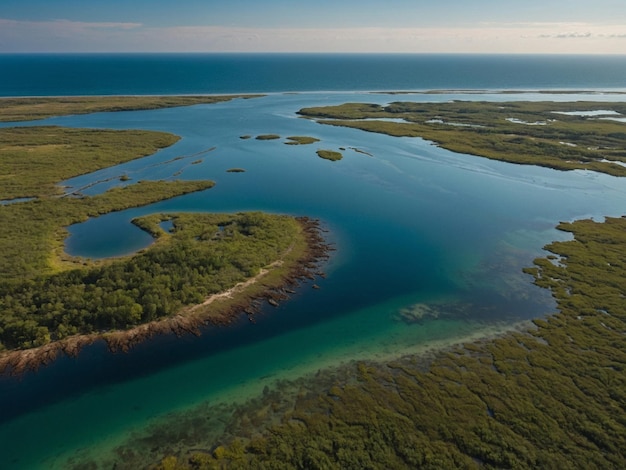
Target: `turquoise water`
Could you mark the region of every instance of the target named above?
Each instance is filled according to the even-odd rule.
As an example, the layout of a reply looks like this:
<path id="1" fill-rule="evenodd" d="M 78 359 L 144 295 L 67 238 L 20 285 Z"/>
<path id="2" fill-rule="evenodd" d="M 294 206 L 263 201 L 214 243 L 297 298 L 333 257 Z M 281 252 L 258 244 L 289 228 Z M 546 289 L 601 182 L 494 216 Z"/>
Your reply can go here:
<path id="1" fill-rule="evenodd" d="M 353 93 L 275 94 L 253 100 L 144 112 L 105 113 L 45 120 L 44 124 L 89 127 L 157 129 L 181 135 L 179 143 L 146 158 L 67 181 L 68 185 L 94 195 L 119 182 L 118 175 L 127 174 L 132 180 L 171 178 L 216 180 L 215 188 L 145 207 L 111 214 L 71 227 L 66 250 L 85 257 L 117 256 L 149 245 L 151 239 L 128 222 L 137 215 L 161 211 L 227 211 L 262 210 L 319 218 L 337 250 L 323 268 L 328 278 L 315 280 L 321 290 L 304 283 L 293 298 L 276 309 L 267 307 L 253 324 L 244 319 L 225 329 L 207 329 L 201 337 L 160 337 L 138 346 L 126 355 L 109 353 L 101 343 L 88 347 L 76 358 L 63 358 L 20 379 L 0 378 L 0 468 L 62 468 L 64 459 L 77 453 L 104 453 L 131 433 L 138 432 L 156 418 L 204 403 L 231 403 L 253 397 L 280 379 L 291 379 L 357 359 L 380 359 L 419 351 L 470 336 L 490 333 L 554 311 L 549 294 L 533 286 L 530 277 L 521 273 L 551 240 L 569 238 L 553 228 L 560 220 L 622 215 L 626 206 L 626 181 L 586 171 L 566 172 L 515 165 L 451 153 L 420 139 L 398 138 L 321 125 L 295 116 L 301 107 L 356 101 L 384 103 L 398 98 L 383 94 Z M 621 99 L 614 95 L 477 95 L 402 95 L 402 100 L 503 99 Z M 443 302 L 453 306 L 449 315 L 409 325 L 397 319 L 400 310 L 416 303 L 438 304 Z M 344 149 L 344 159 L 336 163 L 317 158 L 316 149 Z M 307 135 L 321 139 L 315 145 L 285 146 L 286 136 Z M 274 141 L 242 140 L 239 136 L 276 133 L 283 137 Z M 246 168 L 246 173 L 226 173 L 232 167 Z"/>

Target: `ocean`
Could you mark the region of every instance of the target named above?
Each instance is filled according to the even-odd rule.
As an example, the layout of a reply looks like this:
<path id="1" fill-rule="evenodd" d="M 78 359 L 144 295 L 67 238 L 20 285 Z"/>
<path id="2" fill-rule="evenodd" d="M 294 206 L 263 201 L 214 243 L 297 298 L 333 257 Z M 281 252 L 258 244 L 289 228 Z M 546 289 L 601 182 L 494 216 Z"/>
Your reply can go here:
<path id="1" fill-rule="evenodd" d="M 390 54 L 78 54 L 1 54 L 0 59 L 0 96 L 195 94 L 292 92 L 317 91 L 363 91 L 444 89 L 553 89 L 626 88 L 626 56 L 528 55 Z"/>
<path id="2" fill-rule="evenodd" d="M 0 55 L 0 96 L 21 96 L 265 93 L 266 97 L 182 108 L 60 117 L 11 125 L 52 125 L 95 128 L 164 130 L 182 136 L 179 142 L 148 157 L 62 182 L 75 188 L 89 186 L 89 194 L 98 194 L 120 181 L 114 175 L 129 174 L 133 180 L 174 178 L 216 180 L 215 188 L 144 207 L 113 213 L 70 227 L 65 249 L 72 254 L 92 258 L 122 255 L 146 246 L 151 239 L 128 222 L 137 215 L 168 211 L 231 211 L 260 210 L 318 218 L 337 250 L 322 268 L 327 274 L 315 290 L 307 283 L 278 308 L 266 307 L 253 325 L 244 318 L 227 328 L 207 328 L 201 336 L 164 336 L 145 342 L 125 354 L 111 354 L 101 342 L 85 348 L 76 358 L 62 357 L 37 371 L 18 378 L 0 377 L 0 468 L 67 468 L 68 459 L 112 459 L 117 445 L 158 423 L 172 424 L 180 414 L 199 406 L 242 403 L 280 384 L 359 360 L 383 360 L 513 328 L 521 322 L 551 314 L 555 307 L 549 293 L 532 285 L 532 278 L 522 272 L 550 241 L 569 237 L 554 228 L 559 221 L 622 215 L 626 206 L 626 181 L 589 171 L 561 172 L 545 168 L 514 165 L 451 152 L 418 138 L 399 138 L 322 125 L 295 115 L 303 107 L 355 102 L 481 100 L 626 101 L 626 56 L 316 55 L 112 55 Z M 282 139 L 264 142 L 239 136 L 268 134 L 316 136 L 322 148 L 346 149 L 343 161 L 329 162 L 315 157 L 316 146 L 287 146 Z M 399 311 L 416 304 L 455 306 L 449 313 L 412 325 L 399 320 Z M 214 148 L 199 164 L 189 165 L 183 157 Z M 438 92 L 392 95 L 388 91 L 429 91 Z M 232 167 L 246 168 L 246 173 L 226 173 Z M 509 95 L 501 90 L 523 91 Z"/>

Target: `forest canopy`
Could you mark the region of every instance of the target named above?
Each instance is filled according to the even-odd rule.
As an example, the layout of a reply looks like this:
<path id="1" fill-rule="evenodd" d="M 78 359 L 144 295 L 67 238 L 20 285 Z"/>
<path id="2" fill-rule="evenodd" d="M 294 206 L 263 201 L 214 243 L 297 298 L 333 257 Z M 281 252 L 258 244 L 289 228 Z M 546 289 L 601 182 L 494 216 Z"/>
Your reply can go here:
<path id="1" fill-rule="evenodd" d="M 257 274 L 261 268 L 280 258 L 294 242 L 301 229 L 297 221 L 291 217 L 256 213 L 241 213 L 236 215 L 216 214 L 187 214 L 155 215 L 135 219 L 134 223 L 156 236 L 159 241 L 137 255 L 96 266 L 83 267 L 40 276 L 25 280 L 13 280 L 0 283 L 0 349 L 21 349 L 35 347 L 73 335 L 127 328 L 175 314 L 184 306 L 201 303 L 207 296 L 227 289 L 239 282 Z M 162 221 L 170 221 L 173 227 L 166 233 L 161 227 Z"/>

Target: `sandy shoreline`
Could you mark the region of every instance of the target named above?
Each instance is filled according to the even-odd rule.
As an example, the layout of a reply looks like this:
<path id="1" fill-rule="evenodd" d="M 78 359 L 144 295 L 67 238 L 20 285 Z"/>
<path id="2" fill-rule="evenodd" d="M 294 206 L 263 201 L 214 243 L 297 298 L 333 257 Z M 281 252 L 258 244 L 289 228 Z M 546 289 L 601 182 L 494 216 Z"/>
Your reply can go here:
<path id="1" fill-rule="evenodd" d="M 221 326 L 229 324 L 245 312 L 253 322 L 253 315 L 258 312 L 264 301 L 274 306 L 294 293 L 293 288 L 305 280 L 311 280 L 324 275 L 319 269 L 319 264 L 326 259 L 331 248 L 323 239 L 318 221 L 305 217 L 298 217 L 307 245 L 304 256 L 298 260 L 293 260 L 293 266 L 287 266 L 287 270 L 274 281 L 267 281 L 268 274 L 284 267 L 286 263 L 285 258 L 293 251 L 293 245 L 277 260 L 264 268 L 255 276 L 237 284 L 226 291 L 209 296 L 201 304 L 184 307 L 176 315 L 136 326 L 132 329 L 72 336 L 62 340 L 52 342 L 40 347 L 23 350 L 8 351 L 0 355 L 0 374 L 18 375 L 38 368 L 52 362 L 61 354 L 76 356 L 82 348 L 99 340 L 104 340 L 112 352 L 127 351 L 133 346 L 154 336 L 173 333 L 178 336 L 189 333 L 199 336 L 201 327 L 206 325 Z"/>

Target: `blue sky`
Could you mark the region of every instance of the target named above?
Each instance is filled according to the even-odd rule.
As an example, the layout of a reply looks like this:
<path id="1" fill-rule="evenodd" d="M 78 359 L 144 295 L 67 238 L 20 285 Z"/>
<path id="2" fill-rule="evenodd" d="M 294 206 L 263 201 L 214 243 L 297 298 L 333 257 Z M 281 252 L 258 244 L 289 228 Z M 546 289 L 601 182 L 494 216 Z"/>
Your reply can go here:
<path id="1" fill-rule="evenodd" d="M 358 0 L 31 0 L 0 0 L 0 52 L 462 52 L 501 53 L 599 53 L 626 54 L 626 0 Z"/>

